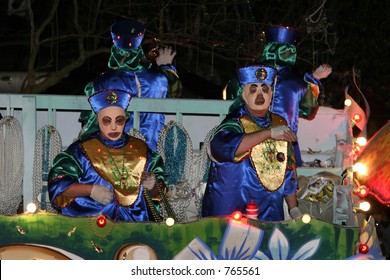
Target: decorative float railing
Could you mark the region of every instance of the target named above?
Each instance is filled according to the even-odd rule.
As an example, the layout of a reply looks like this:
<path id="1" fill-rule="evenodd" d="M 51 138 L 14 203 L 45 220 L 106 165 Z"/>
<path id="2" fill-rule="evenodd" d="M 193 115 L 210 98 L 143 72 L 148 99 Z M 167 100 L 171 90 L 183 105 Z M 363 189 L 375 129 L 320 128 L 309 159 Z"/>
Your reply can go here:
<path id="1" fill-rule="evenodd" d="M 17 94 L 0 94 L 0 112 L 4 116 L 13 116 L 19 120 L 21 124 L 23 133 L 24 161 L 23 189 L 24 205 L 25 210 L 28 202 L 32 200 L 33 161 L 36 136 L 38 129 L 45 125 L 50 125 L 57 129 L 61 136 L 63 145 L 66 147 L 76 138 L 80 130 L 81 126 L 78 120 L 81 111 L 86 110 L 90 110 L 90 106 L 87 100 L 84 96 L 50 95 L 31 94 L 27 95 Z M 193 138 L 199 142 L 203 141 L 202 137 L 206 136 L 207 132 L 215 125 L 222 120 L 232 101 L 207 100 L 193 99 L 146 99 L 138 98 L 132 100 L 128 110 L 134 112 L 134 128 L 139 129 L 139 114 L 142 112 L 154 112 L 167 114 L 167 122 L 172 120 L 185 125 L 188 121 L 190 127 L 189 130 Z M 197 117 L 200 121 L 196 123 Z"/>
<path id="2" fill-rule="evenodd" d="M 195 198 L 191 198 L 192 216 L 184 213 L 182 221 L 171 226 L 161 223 L 116 223 L 109 221 L 104 229 L 96 227 L 96 217 L 86 218 L 72 218 L 59 215 L 45 208 L 33 214 L 26 213 L 28 203 L 36 200 L 33 189 L 35 146 L 38 130 L 44 126 L 50 126 L 58 132 L 62 140 L 62 148 L 68 146 L 78 135 L 82 125 L 78 122 L 81 111 L 91 110 L 85 96 L 25 94 L 0 94 L 0 112 L 3 118 L 2 125 L 6 125 L 7 119 L 15 119 L 20 122 L 23 139 L 23 160 L 22 184 L 23 210 L 21 214 L 9 215 L 0 215 L 1 230 L 0 235 L 0 254 L 2 259 L 10 258 L 99 259 L 130 259 L 139 258 L 162 259 L 271 259 L 278 257 L 290 259 L 298 258 L 323 259 L 370 258 L 382 258 L 376 235 L 373 217 L 367 220 L 355 212 L 356 197 L 351 175 L 348 171 L 352 164 L 352 159 L 337 148 L 337 139 L 342 138 L 346 147 L 350 141 L 350 124 L 347 111 L 321 107 L 313 121 L 301 120 L 298 135 L 303 158 L 307 165 L 297 169 L 300 180 L 299 202 L 304 212 L 308 213 L 303 220 L 291 220 L 275 223 L 264 223 L 244 217 L 235 222 L 231 217 L 216 217 L 200 219 L 197 213 L 202 190 L 199 186 L 204 182 L 204 178 L 188 176 L 187 180 L 193 180 L 187 195 L 195 193 Z M 205 151 L 201 144 L 206 141 L 210 131 L 224 118 L 232 101 L 189 99 L 150 99 L 134 98 L 128 110 L 134 112 L 134 128 L 139 129 L 139 113 L 144 112 L 166 113 L 166 124 L 178 123 L 189 135 L 193 156 L 188 164 L 199 171 L 199 162 L 204 161 Z M 331 191 L 325 201 L 315 200 L 316 193 L 310 193 L 309 186 L 324 178 L 330 182 Z M 277 243 L 276 251 L 269 250 Z M 236 252 L 241 247 L 245 251 Z"/>

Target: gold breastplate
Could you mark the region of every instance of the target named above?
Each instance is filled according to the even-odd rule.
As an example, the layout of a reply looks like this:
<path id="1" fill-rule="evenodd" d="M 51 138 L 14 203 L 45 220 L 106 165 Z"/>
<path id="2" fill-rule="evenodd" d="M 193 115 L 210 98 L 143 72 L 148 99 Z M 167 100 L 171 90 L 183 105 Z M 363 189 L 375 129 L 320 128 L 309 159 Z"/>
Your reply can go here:
<path id="1" fill-rule="evenodd" d="M 136 138 L 130 138 L 124 147 L 116 149 L 105 146 L 100 140 L 94 138 L 81 144 L 85 153 L 96 172 L 113 186 L 116 198 L 119 204 L 123 206 L 131 206 L 136 200 L 140 191 L 140 185 L 141 175 L 145 168 L 147 161 L 147 147 L 144 142 Z"/>
<path id="2" fill-rule="evenodd" d="M 287 165 L 287 160 L 288 141 L 276 140 L 270 138 L 253 147 L 250 156 L 252 164 L 256 171 L 259 180 L 266 189 L 270 191 L 275 191 L 279 189 L 284 182 Z M 245 133 L 252 133 L 260 130 L 259 126 L 250 118 L 247 116 L 242 116 L 240 121 L 244 129 Z"/>

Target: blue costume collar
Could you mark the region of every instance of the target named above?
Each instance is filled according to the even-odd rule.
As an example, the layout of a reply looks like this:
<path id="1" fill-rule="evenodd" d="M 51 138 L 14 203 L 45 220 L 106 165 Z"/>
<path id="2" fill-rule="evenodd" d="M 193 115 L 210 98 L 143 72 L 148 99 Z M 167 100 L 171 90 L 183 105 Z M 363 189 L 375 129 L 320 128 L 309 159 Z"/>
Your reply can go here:
<path id="1" fill-rule="evenodd" d="M 116 140 L 111 140 L 106 138 L 100 134 L 100 131 L 97 135 L 97 138 L 101 140 L 105 145 L 111 148 L 119 148 L 123 147 L 126 143 L 128 139 L 128 135 L 125 133 L 123 133 L 120 139 Z"/>

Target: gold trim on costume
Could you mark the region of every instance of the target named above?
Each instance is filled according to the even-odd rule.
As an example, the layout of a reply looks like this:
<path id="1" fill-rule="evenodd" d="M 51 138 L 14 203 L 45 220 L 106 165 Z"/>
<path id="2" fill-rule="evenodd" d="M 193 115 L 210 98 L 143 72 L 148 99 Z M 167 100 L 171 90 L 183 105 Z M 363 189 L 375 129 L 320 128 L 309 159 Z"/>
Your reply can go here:
<path id="1" fill-rule="evenodd" d="M 141 175 L 145 168 L 147 160 L 147 147 L 144 142 L 136 138 L 130 138 L 125 146 L 117 149 L 103 146 L 105 145 L 99 140 L 95 138 L 82 143 L 82 146 L 89 160 L 97 173 L 114 187 L 114 193 L 119 204 L 123 206 L 128 206 L 132 205 L 140 194 L 140 187 Z M 126 188 L 121 188 L 121 181 L 116 180 L 114 176 L 115 168 L 115 164 L 110 164 L 110 156 L 107 152 L 106 148 L 108 149 L 116 163 L 116 165 L 122 167 L 122 163 L 123 163 L 129 175 L 125 182 L 128 187 Z"/>

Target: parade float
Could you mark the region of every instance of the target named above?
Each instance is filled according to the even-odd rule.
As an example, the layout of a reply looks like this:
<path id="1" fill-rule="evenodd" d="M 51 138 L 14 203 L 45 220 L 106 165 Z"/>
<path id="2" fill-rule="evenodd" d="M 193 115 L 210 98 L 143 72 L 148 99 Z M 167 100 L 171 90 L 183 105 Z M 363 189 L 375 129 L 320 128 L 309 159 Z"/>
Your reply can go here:
<path id="1" fill-rule="evenodd" d="M 56 154 L 76 138 L 80 129 L 78 121 L 81 111 L 90 109 L 85 97 L 77 96 L 0 94 L 1 130 L 0 155 L 1 173 L 0 259 L 65 259 L 110 260 L 152 259 L 156 260 L 231 259 L 238 260 L 301 259 L 332 260 L 355 259 L 383 259 L 373 217 L 367 217 L 361 209 L 366 195 L 370 192 L 385 203 L 389 203 L 387 187 L 389 182 L 376 183 L 375 179 L 358 180 L 355 162 L 362 167 L 364 162 L 359 160 L 364 144 L 352 135 L 352 128 L 357 125 L 363 132 L 367 116 L 356 108 L 353 101 L 340 110 L 321 106 L 313 120 L 300 120 L 299 137 L 304 166 L 298 168 L 299 182 L 299 207 L 304 214 L 302 218 L 294 220 L 290 218 L 280 222 L 262 222 L 251 218 L 251 205 L 246 213 L 234 212 L 230 216 L 201 218 L 199 214 L 209 163 L 206 147 L 214 127 L 222 120 L 232 101 L 216 100 L 167 99 L 162 100 L 134 99 L 128 110 L 134 112 L 134 129 L 130 132 L 136 137 L 143 137 L 137 133 L 139 112 L 154 112 L 165 113 L 167 117 L 166 125 L 160 136 L 158 149 L 165 160 L 171 162 L 169 173 L 172 184 L 168 197 L 175 212 L 175 220 L 167 215 L 163 222 L 142 222 L 136 223 L 112 221 L 103 216 L 84 218 L 61 216 L 51 208 L 47 194 L 47 177 L 51 162 Z M 378 134 L 375 141 L 383 147 L 389 146 L 389 138 L 382 135 L 389 130 L 388 125 L 386 131 Z M 365 157 L 375 163 L 368 147 Z M 375 169 L 382 173 L 380 165 Z"/>

